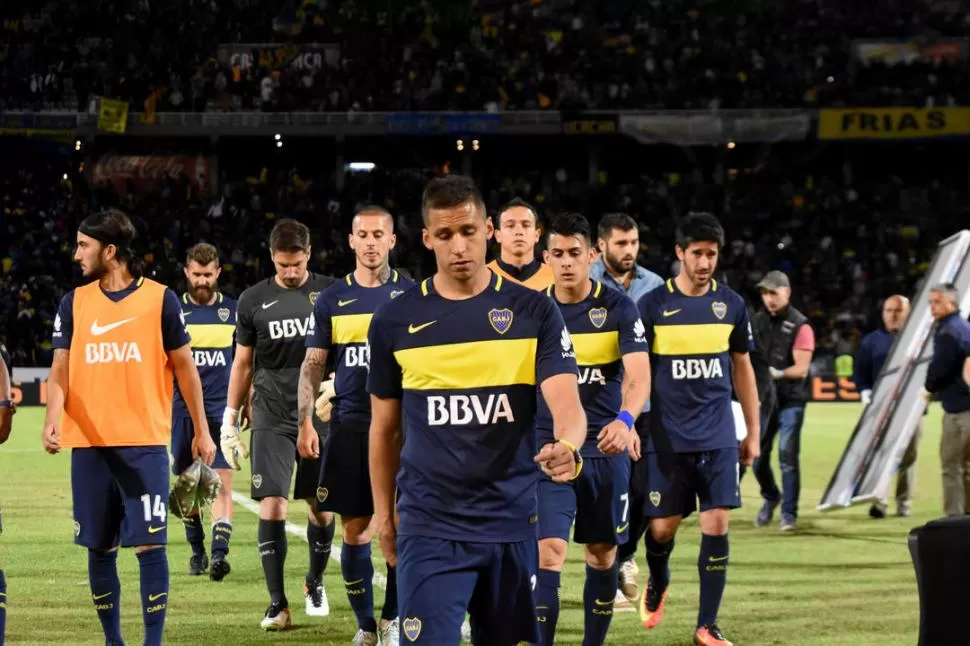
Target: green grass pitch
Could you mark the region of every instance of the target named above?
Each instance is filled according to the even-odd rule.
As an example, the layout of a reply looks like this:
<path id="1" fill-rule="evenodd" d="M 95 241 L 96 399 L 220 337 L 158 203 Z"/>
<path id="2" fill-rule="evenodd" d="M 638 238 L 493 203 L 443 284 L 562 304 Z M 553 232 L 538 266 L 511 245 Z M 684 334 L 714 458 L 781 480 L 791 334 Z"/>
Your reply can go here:
<path id="1" fill-rule="evenodd" d="M 822 515 L 814 511 L 860 411 L 857 404 L 810 404 L 802 442 L 802 512 L 798 534 L 781 535 L 777 525 L 756 531 L 751 524 L 761 500 L 751 475 L 743 483 L 744 507 L 732 515 L 729 579 L 719 622 L 728 637 L 738 645 L 856 646 L 897 644 L 910 646 L 917 641 L 918 597 L 906 540 L 908 529 L 942 515 L 938 452 L 940 412 L 935 404 L 926 421 L 913 517 L 869 520 L 866 505 Z M 8 579 L 7 644 L 100 645 L 104 641 L 89 597 L 85 550 L 73 545 L 68 453 L 48 457 L 40 445 L 43 410 L 26 408 L 17 412 L 12 439 L 0 449 L 0 488 L 5 528 L 0 540 L 0 560 Z M 172 518 L 169 551 L 172 582 L 165 643 L 208 646 L 271 643 L 328 645 L 349 644 L 357 628 L 343 592 L 339 561 L 332 559 L 325 576 L 332 614 L 326 619 L 307 619 L 302 610 L 302 579 L 307 563 L 306 543 L 290 535 L 286 585 L 293 612 L 294 630 L 280 635 L 264 635 L 257 627 L 268 602 L 256 548 L 256 516 L 237 504 L 230 557 L 233 573 L 220 584 L 185 574 L 189 553 L 180 524 Z M 698 598 L 696 562 L 699 534 L 695 515 L 684 522 L 671 563 L 673 576 L 664 624 L 647 633 L 632 610 L 617 610 L 608 644 L 691 645 Z M 580 547 L 573 544 L 565 573 L 557 644 L 581 644 L 583 616 L 582 593 L 584 570 Z M 136 558 L 127 550 L 118 559 L 123 592 L 123 629 L 128 644 L 141 644 L 142 632 Z M 304 504 L 293 504 L 290 521 L 305 526 Z M 248 471 L 238 475 L 235 490 L 248 493 Z M 646 570 L 641 544 L 639 555 L 642 585 Z M 377 589 L 378 608 L 384 595 Z"/>

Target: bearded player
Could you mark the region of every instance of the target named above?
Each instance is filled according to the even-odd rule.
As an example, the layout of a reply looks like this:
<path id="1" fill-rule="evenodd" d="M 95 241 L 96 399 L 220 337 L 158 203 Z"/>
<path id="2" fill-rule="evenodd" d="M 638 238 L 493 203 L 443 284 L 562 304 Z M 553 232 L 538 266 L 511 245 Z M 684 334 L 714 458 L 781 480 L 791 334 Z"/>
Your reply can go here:
<path id="1" fill-rule="evenodd" d="M 265 630 L 274 631 L 290 628 L 292 621 L 284 585 L 284 568 L 287 550 L 285 526 L 294 467 L 296 471 L 293 498 L 304 500 L 308 507 L 307 540 L 309 544 L 309 567 L 304 580 L 305 614 L 322 618 L 330 613 L 322 578 L 329 558 L 334 530 L 333 514 L 316 511 L 316 493 L 319 477 L 319 459 L 301 459 L 297 451 L 299 374 L 304 354 L 305 339 L 313 331 L 313 303 L 334 279 L 307 271 L 311 252 L 309 229 L 295 220 L 282 219 L 274 227 L 270 235 L 270 252 L 276 274 L 242 292 L 237 307 L 236 346 L 221 429 L 221 450 L 232 467 L 239 470 L 239 458 L 249 455 L 239 431 L 239 410 L 252 384 L 252 499 L 259 501 L 258 548 L 271 602 L 259 626 Z"/>
<path id="2" fill-rule="evenodd" d="M 177 295 L 162 285 L 140 276 L 140 260 L 131 247 L 136 232 L 129 218 L 119 211 L 111 210 L 89 216 L 79 225 L 75 258 L 88 282 L 63 296 L 55 319 L 53 337 L 54 356 L 48 383 L 48 400 L 42 440 L 46 452 L 53 454 L 70 447 L 75 543 L 88 548 L 88 572 L 92 598 L 108 645 L 123 644 L 120 622 L 121 588 L 117 570 L 118 547 L 133 547 L 139 561 L 145 646 L 161 645 L 169 599 L 169 570 L 166 556 L 169 446 L 172 416 L 173 374 L 183 395 L 194 428 L 193 453 L 211 465 L 216 451 L 205 416 L 201 383 L 195 366 Z"/>
<path id="3" fill-rule="evenodd" d="M 579 386 L 588 426 L 587 435 L 581 452 L 584 466 L 579 478 L 567 484 L 543 477 L 538 485 L 540 567 L 537 580 L 536 601 L 540 624 L 540 646 L 553 646 L 559 612 L 559 589 L 571 528 L 574 541 L 584 545 L 586 566 L 584 594 L 584 646 L 602 646 L 609 631 L 618 584 L 617 548 L 627 540 L 630 527 L 630 459 L 639 460 L 640 439 L 633 425 L 649 396 L 650 363 L 643 325 L 634 303 L 624 295 L 588 277 L 592 254 L 589 222 L 580 214 L 565 214 L 549 223 L 545 260 L 554 272 L 555 283 L 545 291 L 559 308 L 574 345 L 579 372 Z M 536 425 L 540 443 L 552 441 L 552 420 L 544 400 L 540 398 Z"/>
<path id="4" fill-rule="evenodd" d="M 232 362 L 233 341 L 236 322 L 236 301 L 217 291 L 218 278 L 221 272 L 218 252 L 212 244 L 200 243 L 188 249 L 184 274 L 190 290 L 181 297 L 181 311 L 191 338 L 192 354 L 202 382 L 205 411 L 211 433 L 217 441 L 221 415 L 226 406 L 226 394 Z M 211 569 L 209 573 L 212 580 L 221 581 L 231 570 L 227 559 L 232 529 L 232 471 L 222 452 L 218 447 L 213 465 L 223 485 L 212 507 Z M 173 460 L 172 470 L 176 476 L 189 467 L 193 461 L 191 447 L 194 430 L 181 390 L 176 387 L 173 403 L 172 452 Z M 182 518 L 187 540 L 192 550 L 189 565 L 189 575 L 203 575 L 209 567 L 201 511 Z"/>
<path id="5" fill-rule="evenodd" d="M 723 228 L 713 215 L 701 213 L 688 215 L 677 229 L 676 253 L 681 267 L 679 275 L 640 299 L 639 308 L 651 349 L 653 391 L 650 430 L 644 452 L 647 475 L 645 513 L 650 519 L 646 537 L 649 580 L 641 598 L 640 615 L 645 628 L 654 629 L 663 618 L 670 575 L 668 562 L 681 521 L 699 506 L 702 535 L 698 563 L 700 582 L 700 604 L 694 643 L 703 646 L 731 646 L 717 625 L 717 616 L 725 587 L 729 556 L 728 527 L 729 510 L 740 506 L 739 465 L 750 465 L 759 452 L 759 403 L 755 377 L 749 355 L 754 343 L 744 299 L 712 278 L 724 240 Z M 746 438 L 739 444 L 732 412 L 731 383 L 740 400 L 748 432 Z"/>
<path id="6" fill-rule="evenodd" d="M 341 567 L 349 602 L 359 626 L 352 644 L 360 646 L 397 646 L 399 639 L 396 569 L 388 563 L 384 602 L 380 622 L 375 620 L 373 579 L 374 569 L 371 554 L 373 503 L 369 474 L 368 437 L 370 422 L 370 399 L 366 391 L 369 357 L 367 335 L 373 313 L 377 308 L 411 288 L 413 284 L 389 266 L 389 255 L 394 246 L 393 217 L 383 208 L 371 206 L 362 209 L 353 217 L 349 245 L 356 255 L 356 270 L 333 285 L 318 298 L 314 309 L 315 331 L 307 340 L 307 348 L 300 379 L 300 454 L 305 458 L 318 458 L 321 452 L 312 424 L 315 397 L 329 354 L 336 355 L 335 378 L 330 386 L 335 396 L 329 401 L 330 430 L 322 456 L 320 483 L 317 493 L 319 510 L 340 514 L 343 531 Z"/>

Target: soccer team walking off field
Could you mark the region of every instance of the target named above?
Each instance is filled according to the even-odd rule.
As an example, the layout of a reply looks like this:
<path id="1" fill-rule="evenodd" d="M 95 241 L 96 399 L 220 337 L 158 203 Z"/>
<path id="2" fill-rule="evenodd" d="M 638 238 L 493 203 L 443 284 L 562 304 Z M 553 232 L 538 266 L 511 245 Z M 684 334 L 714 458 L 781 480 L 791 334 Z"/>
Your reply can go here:
<path id="1" fill-rule="evenodd" d="M 268 241 L 275 274 L 232 300 L 218 292 L 219 260 L 216 248 L 202 242 L 189 250 L 184 268 L 189 290 L 181 296 L 142 275 L 133 249 L 134 227 L 118 210 L 91 215 L 78 227 L 76 258 L 88 283 L 66 293 L 57 314 L 43 443 L 50 454 L 70 447 L 75 542 L 87 548 L 91 596 L 108 644 L 123 644 L 119 607 L 118 547 L 133 547 L 138 558 L 146 645 L 162 644 L 170 589 L 167 555 L 169 469 L 180 475 L 198 459 L 214 468 L 224 486 L 209 510 L 196 509 L 182 518 L 191 551 L 188 574 L 231 580 L 232 475 L 248 457 L 252 463 L 251 497 L 259 502 L 258 547 L 269 599 L 259 627 L 285 631 L 294 622 L 284 582 L 289 499 L 306 500 L 309 567 L 303 581 L 304 613 L 311 618 L 330 614 L 324 579 L 338 515 L 342 530 L 340 566 L 348 601 L 357 621 L 355 645 L 458 644 L 467 614 L 472 643 L 484 646 L 554 645 L 569 538 L 584 546 L 584 645 L 605 644 L 617 600 L 634 598 L 644 627 L 655 630 L 664 618 L 673 581 L 669 562 L 682 519 L 697 511 L 701 533 L 698 561 L 700 599 L 693 642 L 703 646 L 729 645 L 717 621 L 730 561 L 729 512 L 740 505 L 739 476 L 763 451 L 758 391 L 750 357 L 755 339 L 745 300 L 714 277 L 725 233 L 710 214 L 690 214 L 676 228 L 677 275 L 665 281 L 635 265 L 635 224 L 616 216 L 600 225 L 595 246 L 589 222 L 581 214 L 560 214 L 541 231 L 533 208 L 519 200 L 504 207 L 494 224 L 473 181 L 455 174 L 430 181 L 422 195 L 423 243 L 435 256 L 436 272 L 416 285 L 389 264 L 395 241 L 392 215 L 381 207 L 363 207 L 354 216 L 348 242 L 356 257 L 355 270 L 339 280 L 309 272 L 310 232 L 294 220 L 280 220 Z M 375 609 L 373 541 L 378 537 L 386 583 L 380 614 Z M 649 576 L 639 595 L 633 555 L 643 534 Z M 493 267 L 485 265 L 487 245 L 497 232 L 503 251 Z M 11 417 L 0 383 L 0 432 Z M 738 433 L 731 398 L 739 400 L 745 422 Z M 5 592 L 0 571 L 0 636 L 3 624 Z M 545 263 L 533 254 L 541 238 Z"/>

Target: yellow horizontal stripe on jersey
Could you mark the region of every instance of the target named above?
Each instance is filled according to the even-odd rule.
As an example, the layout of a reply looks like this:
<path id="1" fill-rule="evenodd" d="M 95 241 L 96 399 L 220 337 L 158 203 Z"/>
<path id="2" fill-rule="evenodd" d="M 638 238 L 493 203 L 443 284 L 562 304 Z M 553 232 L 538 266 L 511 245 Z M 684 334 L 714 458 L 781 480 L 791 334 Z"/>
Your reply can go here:
<path id="1" fill-rule="evenodd" d="M 367 341 L 369 327 L 373 314 L 368 312 L 367 314 L 340 315 L 335 315 L 331 317 L 332 335 L 332 343 L 337 344 L 364 343 Z"/>
<path id="2" fill-rule="evenodd" d="M 536 380 L 535 369 L 537 342 L 535 338 L 522 339 L 501 339 L 421 347 L 395 351 L 394 355 L 402 370 L 403 389 L 410 390 L 466 389 L 507 386 L 519 384 L 534 385 Z"/>
<path id="3" fill-rule="evenodd" d="M 214 323 L 212 324 L 189 324 L 185 326 L 191 338 L 190 346 L 194 348 L 224 348 L 233 346 L 233 335 L 236 327 L 233 324 Z"/>
<path id="4" fill-rule="evenodd" d="M 712 354 L 724 352 L 729 349 L 729 338 L 734 328 L 733 324 L 718 324 L 655 325 L 654 330 L 653 353 L 660 355 L 689 355 Z"/>
<path id="5" fill-rule="evenodd" d="M 571 334 L 577 364 L 583 366 L 597 366 L 611 364 L 621 358 L 618 343 L 618 330 L 601 332 Z"/>

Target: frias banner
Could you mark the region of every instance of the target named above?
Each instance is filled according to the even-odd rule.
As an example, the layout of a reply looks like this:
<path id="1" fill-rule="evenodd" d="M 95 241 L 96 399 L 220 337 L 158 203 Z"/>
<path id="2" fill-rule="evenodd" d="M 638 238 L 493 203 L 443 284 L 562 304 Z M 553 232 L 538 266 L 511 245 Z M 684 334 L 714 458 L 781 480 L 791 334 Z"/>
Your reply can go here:
<path id="1" fill-rule="evenodd" d="M 852 48 L 854 59 L 859 63 L 866 65 L 877 62 L 890 66 L 899 65 L 906 65 L 916 62 L 956 62 L 967 58 L 969 38 L 951 38 L 933 39 L 920 37 L 908 40 L 879 40 L 861 39 L 853 41 Z"/>
<path id="2" fill-rule="evenodd" d="M 246 70 L 256 66 L 268 71 L 291 67 L 301 70 L 316 70 L 326 66 L 335 67 L 339 64 L 340 56 L 339 44 L 319 43 L 293 44 L 266 43 L 264 44 L 220 44 L 218 48 L 218 59 L 221 64 Z"/>
<path id="3" fill-rule="evenodd" d="M 619 132 L 632 137 L 647 145 L 665 144 L 683 146 L 723 145 L 729 142 L 746 143 L 769 143 L 783 141 L 797 141 L 806 139 L 811 130 L 812 117 L 808 111 L 800 110 L 739 110 L 727 111 L 639 114 L 620 115 L 618 119 Z"/>
<path id="4" fill-rule="evenodd" d="M 919 108 L 889 107 L 876 108 L 823 109 L 819 111 L 818 128 L 818 139 L 839 140 L 893 140 L 938 138 L 970 135 L 970 108 Z"/>

